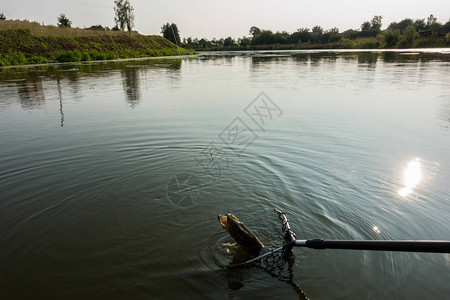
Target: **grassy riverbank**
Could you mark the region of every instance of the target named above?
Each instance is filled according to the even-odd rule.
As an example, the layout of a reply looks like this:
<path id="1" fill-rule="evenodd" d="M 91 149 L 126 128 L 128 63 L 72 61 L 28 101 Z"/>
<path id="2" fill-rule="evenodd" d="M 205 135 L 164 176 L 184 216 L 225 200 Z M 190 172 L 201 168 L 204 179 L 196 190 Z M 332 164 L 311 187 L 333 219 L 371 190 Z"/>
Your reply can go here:
<path id="1" fill-rule="evenodd" d="M 74 62 L 96 60 L 108 60 L 122 58 L 129 58 L 196 54 L 195 50 L 188 50 L 180 48 L 163 37 L 155 35 L 147 36 L 136 33 L 128 34 L 123 32 L 111 31 L 90 30 L 75 28 L 59 28 L 52 26 L 43 26 L 35 22 L 21 21 L 0 21 L 0 66 L 31 64 L 39 64 L 51 62 Z"/>

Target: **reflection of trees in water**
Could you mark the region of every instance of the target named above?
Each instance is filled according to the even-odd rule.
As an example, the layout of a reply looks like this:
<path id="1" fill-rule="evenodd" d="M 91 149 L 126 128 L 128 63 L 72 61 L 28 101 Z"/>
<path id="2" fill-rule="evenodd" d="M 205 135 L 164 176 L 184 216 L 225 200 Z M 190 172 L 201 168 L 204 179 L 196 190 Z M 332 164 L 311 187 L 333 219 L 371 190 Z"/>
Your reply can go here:
<path id="1" fill-rule="evenodd" d="M 147 75 L 155 76 L 159 79 L 164 78 L 168 80 L 172 84 L 180 81 L 181 75 L 180 71 L 182 63 L 182 59 L 167 59 L 165 60 L 142 61 L 136 62 L 129 62 L 125 64 L 122 64 L 118 67 L 120 68 L 123 80 L 122 82 L 128 104 L 133 108 L 141 102 L 141 85 L 148 86 Z"/>
<path id="2" fill-rule="evenodd" d="M 122 69 L 123 83 L 126 99 L 130 106 L 134 108 L 140 101 L 141 94 L 140 93 L 140 83 L 139 68 L 132 66 L 127 66 Z"/>
<path id="3" fill-rule="evenodd" d="M 45 105 L 45 97 L 42 80 L 40 76 L 36 76 L 34 77 L 29 77 L 29 80 L 27 81 L 17 83 L 19 99 L 21 106 L 25 109 L 36 108 Z M 56 80 L 56 84 L 58 93 L 58 97 L 60 108 L 60 116 L 61 114 L 60 123 L 62 128 L 64 124 L 63 101 L 62 96 L 62 91 L 60 79 L 57 75 Z"/>
<path id="4" fill-rule="evenodd" d="M 251 56 L 251 61 L 249 66 L 250 68 L 251 75 L 254 76 L 262 72 L 265 72 L 265 70 L 274 68 L 283 69 L 285 65 L 287 65 L 292 58 L 289 56 L 283 55 L 263 54 L 261 55 Z"/>
<path id="5" fill-rule="evenodd" d="M 327 64 L 335 64 L 338 57 L 338 53 L 330 52 L 320 52 L 316 53 L 312 52 L 314 53 L 299 53 L 292 56 L 293 60 L 297 62 L 304 63 L 306 64 L 309 63 L 316 66 L 322 63 Z"/>
<path id="6" fill-rule="evenodd" d="M 434 53 L 416 52 L 404 51 L 406 52 L 398 51 L 385 51 L 380 54 L 382 57 L 384 62 L 391 63 L 407 63 L 422 62 L 437 61 L 450 62 L 450 55 L 442 53 Z"/>
<path id="7" fill-rule="evenodd" d="M 181 71 L 182 60 L 180 59 L 176 59 L 178 60 L 172 60 L 162 61 L 158 63 L 153 64 L 153 67 L 158 69 L 159 70 L 164 70 L 165 72 L 165 76 L 169 81 L 171 84 L 175 84 L 179 82 L 181 79 L 181 74 L 180 69 Z M 145 70 L 146 72 L 143 74 L 147 74 L 147 70 L 146 68 Z"/>
<path id="8" fill-rule="evenodd" d="M 71 87 L 72 93 L 75 97 L 79 94 L 81 85 L 81 79 L 82 75 L 83 65 L 78 65 L 76 66 L 65 66 L 61 67 L 58 69 L 59 73 L 63 73 L 62 74 L 58 74 L 59 76 L 57 77 L 63 77 L 68 80 L 67 81 L 68 85 Z"/>
<path id="9" fill-rule="evenodd" d="M 270 55 L 263 55 L 259 56 L 253 56 L 251 57 L 253 66 L 257 66 L 260 64 L 269 63 L 286 64 L 290 58 L 291 57 L 286 56 Z"/>
<path id="10" fill-rule="evenodd" d="M 210 55 L 204 55 L 200 56 L 194 60 L 186 60 L 186 64 L 194 64 L 211 65 L 220 66 L 229 65 L 233 65 L 237 59 L 236 55 L 225 54 L 221 55 L 217 54 L 214 54 Z"/>
<path id="11" fill-rule="evenodd" d="M 225 56 L 223 59 L 225 63 L 231 65 L 233 63 L 233 59 L 236 57 L 232 56 Z"/>
<path id="12" fill-rule="evenodd" d="M 374 52 L 361 52 L 359 53 L 358 54 L 358 67 L 362 67 L 375 68 L 378 60 L 379 54 L 380 53 Z"/>
<path id="13" fill-rule="evenodd" d="M 4 88 L 1 92 L 2 96 L 0 100 L 0 109 L 13 105 L 17 100 L 21 104 L 22 108 L 33 108 L 44 105 L 46 99 L 44 94 L 43 85 L 43 81 L 48 82 L 50 87 L 57 90 L 57 98 L 60 103 L 60 111 L 62 118 L 62 126 L 64 120 L 62 106 L 62 94 L 68 89 L 72 95 L 69 99 L 76 99 L 81 100 L 83 97 L 79 94 L 87 88 L 95 89 L 98 83 L 104 89 L 104 83 L 109 81 L 109 79 L 117 75 L 117 71 L 121 72 L 127 101 L 133 107 L 139 103 L 141 99 L 141 85 L 146 85 L 146 81 L 142 83 L 143 76 L 152 80 L 154 78 L 167 80 L 168 84 L 173 85 L 181 81 L 181 68 L 183 60 L 177 59 L 164 58 L 156 60 L 83 64 L 79 65 L 49 66 L 23 69 L 4 69 L 0 70 L 0 82 Z M 11 84 L 14 88 L 14 90 L 10 89 Z M 17 86 L 18 95 L 15 90 Z"/>
<path id="14" fill-rule="evenodd" d="M 391 63 L 396 61 L 396 59 L 397 53 L 393 52 L 383 52 L 382 55 L 383 61 L 386 62 L 391 62 Z"/>
<path id="15" fill-rule="evenodd" d="M 32 79 L 24 82 L 17 83 L 20 104 L 21 104 L 22 108 L 26 109 L 30 108 L 39 107 L 45 104 L 45 95 L 43 89 L 42 81 L 38 76 Z"/>
<path id="16" fill-rule="evenodd" d="M 376 66 L 378 61 L 379 53 L 375 52 L 357 52 L 357 68 L 356 72 L 359 79 L 359 82 L 357 86 L 355 86 L 355 91 L 361 92 L 365 92 L 372 89 L 376 80 Z"/>

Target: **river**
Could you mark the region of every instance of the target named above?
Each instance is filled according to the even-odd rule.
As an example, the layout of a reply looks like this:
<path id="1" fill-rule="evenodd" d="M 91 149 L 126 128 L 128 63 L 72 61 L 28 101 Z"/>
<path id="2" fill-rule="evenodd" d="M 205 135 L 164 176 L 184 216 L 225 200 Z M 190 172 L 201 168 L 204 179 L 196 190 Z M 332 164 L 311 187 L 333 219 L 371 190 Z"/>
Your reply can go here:
<path id="1" fill-rule="evenodd" d="M 9 299 L 303 299 L 305 295 L 311 299 L 446 299 L 450 293 L 450 255 L 442 254 L 334 250 L 294 249 L 295 261 L 289 276 L 276 276 L 259 267 L 231 270 L 220 267 L 231 262 L 235 250 L 226 248 L 232 240 L 218 223 L 217 214 L 232 212 L 250 228 L 268 248 L 282 244 L 281 226 L 274 207 L 286 213 L 298 239 L 450 239 L 450 51 L 446 49 L 400 51 L 294 51 L 204 52 L 194 58 L 149 60 L 6 69 L 0 70 L 0 256 L 1 263 L 0 298 Z"/>

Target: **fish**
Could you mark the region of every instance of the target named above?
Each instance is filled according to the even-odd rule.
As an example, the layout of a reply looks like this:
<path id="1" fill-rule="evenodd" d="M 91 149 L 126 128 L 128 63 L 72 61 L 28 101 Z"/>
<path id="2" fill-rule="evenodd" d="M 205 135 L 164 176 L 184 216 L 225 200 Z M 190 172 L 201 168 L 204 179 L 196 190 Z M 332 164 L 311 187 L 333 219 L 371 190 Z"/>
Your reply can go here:
<path id="1" fill-rule="evenodd" d="M 239 255 L 234 257 L 230 267 L 242 266 L 252 255 L 256 260 L 260 255 L 262 256 L 266 255 L 268 250 L 254 233 L 242 222 L 234 215 L 230 213 L 226 215 L 218 215 L 218 220 L 221 227 L 227 231 L 240 247 L 246 254 L 242 257 Z M 292 248 L 293 247 L 292 242 L 295 241 L 295 234 L 291 229 L 286 215 L 278 209 L 273 209 L 278 213 L 279 217 L 282 222 L 282 230 L 285 243 L 290 243 L 290 245 L 283 249 L 283 259 L 279 262 L 283 263 L 287 262 L 289 267 L 288 269 L 289 275 L 288 279 L 286 282 L 293 287 L 294 291 L 298 294 L 299 299 L 310 300 L 301 289 L 298 284 L 293 281 L 292 268 L 295 258 Z M 280 274 L 273 270 L 283 270 L 283 268 L 279 268 L 276 262 L 270 269 L 266 269 L 269 273 L 280 276 Z M 237 282 L 228 282 L 234 286 L 229 288 L 233 289 L 239 289 L 243 286 L 239 281 Z"/>
<path id="2" fill-rule="evenodd" d="M 241 248 L 253 256 L 258 256 L 261 252 L 264 247 L 263 243 L 260 240 L 251 230 L 232 213 L 228 213 L 227 215 L 218 215 L 218 219 L 219 223 L 223 229 L 225 229 Z"/>

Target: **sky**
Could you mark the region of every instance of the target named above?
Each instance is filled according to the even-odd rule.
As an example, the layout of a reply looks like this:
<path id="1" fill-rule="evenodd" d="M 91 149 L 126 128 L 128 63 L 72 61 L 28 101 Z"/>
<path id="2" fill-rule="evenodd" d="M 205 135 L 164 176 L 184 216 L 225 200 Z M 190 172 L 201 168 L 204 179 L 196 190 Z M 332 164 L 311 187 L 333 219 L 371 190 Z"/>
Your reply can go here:
<path id="1" fill-rule="evenodd" d="M 434 0 L 423 1 L 409 0 L 378 0 L 374 1 L 354 0 L 311 0 L 307 1 L 301 0 L 191 0 L 187 1 L 177 0 L 129 0 L 134 8 L 135 20 L 135 29 L 142 34 L 160 34 L 161 26 L 168 22 L 177 24 L 181 37 L 214 38 L 224 38 L 230 36 L 236 38 L 249 35 L 249 29 L 253 26 L 274 31 L 284 31 L 293 32 L 300 28 L 311 28 L 316 25 L 321 25 L 325 30 L 337 26 L 341 32 L 350 29 L 358 29 L 363 22 L 371 20 L 374 15 L 381 15 L 384 29 L 393 21 L 399 21 L 405 18 L 425 19 L 432 13 L 442 24 L 450 19 L 450 1 Z M 114 0 L 0 0 L 0 12 L 4 13 L 8 19 L 25 19 L 42 23 L 56 25 L 59 14 L 64 13 L 72 22 L 73 27 L 87 27 L 98 24 L 110 27 L 114 27 Z"/>

